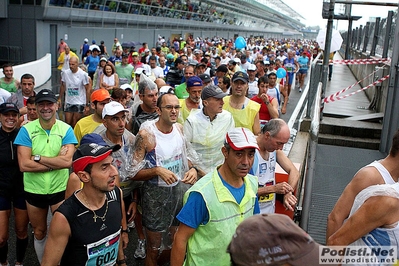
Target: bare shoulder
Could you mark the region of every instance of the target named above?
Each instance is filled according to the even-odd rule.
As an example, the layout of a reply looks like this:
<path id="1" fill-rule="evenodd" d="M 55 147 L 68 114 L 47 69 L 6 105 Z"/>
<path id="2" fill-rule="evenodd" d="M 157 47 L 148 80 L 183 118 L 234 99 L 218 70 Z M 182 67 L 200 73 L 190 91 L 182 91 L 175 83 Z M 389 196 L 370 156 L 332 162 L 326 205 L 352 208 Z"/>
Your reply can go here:
<path id="1" fill-rule="evenodd" d="M 380 173 L 376 168 L 371 166 L 366 166 L 368 167 L 364 167 L 357 172 L 354 176 L 349 185 L 356 186 L 359 190 L 360 191 L 367 187 L 374 185 L 380 184 L 384 184 L 384 181 Z"/>

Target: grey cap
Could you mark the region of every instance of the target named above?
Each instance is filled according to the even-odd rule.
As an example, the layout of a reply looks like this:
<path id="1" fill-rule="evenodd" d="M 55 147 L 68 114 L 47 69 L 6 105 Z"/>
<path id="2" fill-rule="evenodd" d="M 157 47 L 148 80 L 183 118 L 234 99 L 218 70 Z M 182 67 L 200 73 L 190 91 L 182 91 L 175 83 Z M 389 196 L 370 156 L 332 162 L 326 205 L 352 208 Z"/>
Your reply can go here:
<path id="1" fill-rule="evenodd" d="M 211 84 L 206 86 L 202 89 L 201 98 L 203 100 L 205 100 L 211 97 L 217 98 L 219 99 L 224 97 L 228 95 L 228 94 L 223 92 L 218 86 Z"/>

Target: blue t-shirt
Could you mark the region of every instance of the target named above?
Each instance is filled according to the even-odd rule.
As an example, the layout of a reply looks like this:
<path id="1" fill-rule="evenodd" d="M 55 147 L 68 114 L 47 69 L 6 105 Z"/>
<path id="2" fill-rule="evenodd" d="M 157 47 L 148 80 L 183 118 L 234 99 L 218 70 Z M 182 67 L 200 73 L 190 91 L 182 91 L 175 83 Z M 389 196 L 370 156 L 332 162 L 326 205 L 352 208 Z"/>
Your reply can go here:
<path id="1" fill-rule="evenodd" d="M 99 66 L 100 57 L 98 56 L 94 57 L 90 55 L 90 56 L 87 57 L 85 61 L 85 65 L 88 65 L 88 72 L 95 72 L 97 68 L 98 64 Z"/>
<path id="2" fill-rule="evenodd" d="M 181 210 L 177 216 L 177 219 L 182 223 L 192 228 L 198 228 L 200 224 L 206 225 L 209 220 L 209 214 L 204 200 L 201 194 L 197 192 L 191 192 L 188 198 L 186 203 Z M 221 178 L 219 171 L 218 173 L 220 178 L 223 184 L 232 194 L 238 204 L 239 204 L 244 196 L 245 192 L 245 183 L 240 188 L 236 188 L 225 182 L 223 178 Z M 258 198 L 256 198 L 253 214 L 259 214 L 260 212 Z"/>
<path id="3" fill-rule="evenodd" d="M 30 137 L 29 136 L 28 132 L 25 127 L 22 127 L 14 141 L 14 144 L 24 146 L 31 148 L 32 148 L 32 141 Z M 78 144 L 77 140 L 71 127 L 69 127 L 65 135 L 62 139 L 62 145 L 70 144 L 74 144 L 74 145 Z M 45 130 L 49 135 L 50 131 L 51 130 Z"/>
<path id="4" fill-rule="evenodd" d="M 302 56 L 298 58 L 297 61 L 299 64 L 301 70 L 308 70 L 308 64 L 309 60 L 307 56 L 304 57 Z"/>

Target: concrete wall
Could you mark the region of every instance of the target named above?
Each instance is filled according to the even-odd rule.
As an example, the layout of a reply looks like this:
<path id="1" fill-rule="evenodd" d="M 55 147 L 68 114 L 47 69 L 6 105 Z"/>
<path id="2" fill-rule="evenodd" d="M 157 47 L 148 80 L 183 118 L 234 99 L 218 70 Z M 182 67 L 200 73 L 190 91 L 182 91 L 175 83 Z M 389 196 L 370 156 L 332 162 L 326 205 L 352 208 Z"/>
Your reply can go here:
<path id="1" fill-rule="evenodd" d="M 19 65 L 13 67 L 14 73 L 14 77 L 19 80 L 22 75 L 27 73 L 32 74 L 35 78 L 35 87 L 38 87 L 42 85 L 48 81 L 51 77 L 51 54 L 46 54 L 45 56 L 35 61 L 34 61 Z M 0 78 L 4 76 L 3 71 L 1 68 L 0 73 Z"/>

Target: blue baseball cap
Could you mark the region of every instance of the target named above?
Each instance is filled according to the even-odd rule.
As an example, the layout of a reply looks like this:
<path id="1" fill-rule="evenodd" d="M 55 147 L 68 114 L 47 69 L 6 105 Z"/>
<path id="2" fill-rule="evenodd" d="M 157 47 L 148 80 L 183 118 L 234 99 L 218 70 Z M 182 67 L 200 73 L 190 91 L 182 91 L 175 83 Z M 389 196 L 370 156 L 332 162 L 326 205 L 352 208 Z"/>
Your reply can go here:
<path id="1" fill-rule="evenodd" d="M 204 86 L 203 85 L 203 83 L 200 77 L 196 76 L 192 76 L 191 78 L 190 76 L 186 82 L 187 88 L 192 87 Z"/>

